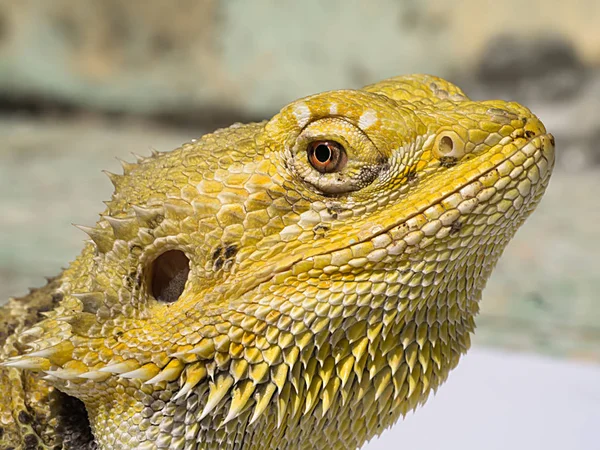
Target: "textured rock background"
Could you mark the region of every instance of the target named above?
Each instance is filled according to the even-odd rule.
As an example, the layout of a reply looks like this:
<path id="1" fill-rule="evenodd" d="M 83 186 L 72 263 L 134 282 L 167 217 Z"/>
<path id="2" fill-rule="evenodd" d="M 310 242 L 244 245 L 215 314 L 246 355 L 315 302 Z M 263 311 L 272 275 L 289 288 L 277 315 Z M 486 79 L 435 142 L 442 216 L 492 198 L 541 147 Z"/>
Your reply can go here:
<path id="1" fill-rule="evenodd" d="M 430 72 L 449 77 L 475 98 L 496 97 L 515 99 L 531 107 L 556 136 L 559 154 L 556 172 L 544 201 L 509 246 L 486 290 L 475 342 L 600 360 L 600 148 L 600 123 L 597 118 L 600 102 L 600 3 L 582 0 L 577 8 L 557 1 L 504 2 L 392 1 L 277 2 L 266 0 L 250 2 L 129 0 L 0 1 L 0 299 L 22 294 L 56 272 L 77 254 L 85 237 L 69 223 L 93 224 L 112 188 L 99 169 L 121 170 L 114 156 L 131 159 L 129 152 L 143 153 L 150 145 L 164 152 L 213 128 L 242 119 L 263 119 L 291 99 L 327 89 L 361 86 L 384 77 L 410 72 Z"/>

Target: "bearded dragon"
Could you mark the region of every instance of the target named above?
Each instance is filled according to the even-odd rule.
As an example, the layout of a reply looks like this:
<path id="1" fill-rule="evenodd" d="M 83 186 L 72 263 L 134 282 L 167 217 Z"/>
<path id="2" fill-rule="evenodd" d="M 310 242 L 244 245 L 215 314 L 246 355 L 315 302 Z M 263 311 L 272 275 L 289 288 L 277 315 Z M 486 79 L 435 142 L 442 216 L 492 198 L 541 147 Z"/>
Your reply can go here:
<path id="1" fill-rule="evenodd" d="M 554 138 L 528 109 L 516 103 L 497 100 L 472 102 L 457 86 L 434 76 L 413 75 L 393 78 L 360 89 L 326 92 L 292 102 L 267 122 L 232 125 L 172 150 L 123 164 L 123 175 L 108 174 L 116 189 L 99 221 L 93 227 L 80 227 L 91 238 L 75 261 L 47 286 L 8 303 L 1 311 L 0 446 L 6 448 L 190 449 L 355 449 L 426 400 L 444 381 L 468 348 L 483 288 L 505 246 L 543 196 L 554 164 Z"/>

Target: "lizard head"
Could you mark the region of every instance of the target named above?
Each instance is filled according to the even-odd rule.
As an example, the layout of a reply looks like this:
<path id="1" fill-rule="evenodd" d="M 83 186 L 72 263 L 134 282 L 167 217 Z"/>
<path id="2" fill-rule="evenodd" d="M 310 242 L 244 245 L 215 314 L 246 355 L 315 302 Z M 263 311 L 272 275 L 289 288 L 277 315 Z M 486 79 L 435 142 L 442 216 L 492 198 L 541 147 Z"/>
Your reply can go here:
<path id="1" fill-rule="evenodd" d="M 284 449 L 284 442 L 310 441 L 311 429 L 327 429 L 332 438 L 359 444 L 423 401 L 431 389 L 438 386 L 468 347 L 481 292 L 505 245 L 539 201 L 548 182 L 553 163 L 554 141 L 531 111 L 515 103 L 500 101 L 471 101 L 456 86 L 435 77 L 418 75 L 391 79 L 359 90 L 334 91 L 296 100 L 267 122 L 227 127 L 166 154 L 158 154 L 124 166 L 124 175 L 110 175 L 116 190 L 98 224 L 85 230 L 92 240 L 62 276 L 61 305 L 44 320 L 21 335 L 24 352 L 7 362 L 11 366 L 42 371 L 49 383 L 85 402 L 96 438 L 103 445 L 193 448 L 192 442 L 236 442 L 249 430 Z M 354 426 L 336 425 L 335 417 L 345 417 L 352 408 Z"/>

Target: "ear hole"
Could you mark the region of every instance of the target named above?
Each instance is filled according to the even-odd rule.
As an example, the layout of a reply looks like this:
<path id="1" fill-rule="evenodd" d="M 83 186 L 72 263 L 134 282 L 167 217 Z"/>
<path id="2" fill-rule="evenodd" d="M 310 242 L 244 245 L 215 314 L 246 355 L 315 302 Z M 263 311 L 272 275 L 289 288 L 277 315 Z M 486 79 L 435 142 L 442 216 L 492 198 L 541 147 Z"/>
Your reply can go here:
<path id="1" fill-rule="evenodd" d="M 153 297 L 159 301 L 169 303 L 177 301 L 183 292 L 189 275 L 189 259 L 181 250 L 170 250 L 157 257 L 151 264 L 149 286 Z"/>

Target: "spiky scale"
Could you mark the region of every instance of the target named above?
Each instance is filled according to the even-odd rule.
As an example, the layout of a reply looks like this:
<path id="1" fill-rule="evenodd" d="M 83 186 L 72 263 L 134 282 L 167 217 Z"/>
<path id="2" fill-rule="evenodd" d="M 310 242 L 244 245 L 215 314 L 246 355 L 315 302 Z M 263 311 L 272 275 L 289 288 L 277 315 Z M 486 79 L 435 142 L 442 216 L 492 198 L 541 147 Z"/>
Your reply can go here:
<path id="1" fill-rule="evenodd" d="M 255 383 L 250 380 L 246 380 L 239 383 L 233 390 L 230 408 L 227 415 L 224 420 L 224 424 L 237 417 L 248 404 L 250 398 L 254 392 L 256 387 Z"/>
<path id="2" fill-rule="evenodd" d="M 134 359 L 129 359 L 131 360 L 117 362 L 108 364 L 98 370 L 101 372 L 115 374 L 124 374 L 139 368 L 139 362 Z"/>
<path id="3" fill-rule="evenodd" d="M 205 406 L 200 415 L 198 419 L 200 421 L 210 414 L 213 410 L 225 396 L 229 391 L 234 382 L 233 378 L 223 375 L 217 378 L 214 382 L 210 382 L 210 388 L 208 398 Z"/>
<path id="4" fill-rule="evenodd" d="M 3 367 L 11 367 L 20 369 L 24 369 L 36 371 L 44 371 L 49 370 L 51 364 L 49 359 L 41 357 L 21 356 L 0 363 Z"/>
<path id="5" fill-rule="evenodd" d="M 154 384 L 159 383 L 163 381 L 172 381 L 177 380 L 185 367 L 183 363 L 177 359 L 172 359 L 160 372 L 153 377 L 145 381 L 145 384 Z"/>
<path id="6" fill-rule="evenodd" d="M 277 428 L 280 428 L 284 422 L 286 418 L 288 407 L 290 403 L 292 394 L 292 388 L 291 384 L 287 383 L 281 392 L 279 392 L 276 398 L 277 418 Z"/>
<path id="7" fill-rule="evenodd" d="M 201 363 L 197 363 L 189 365 L 185 368 L 185 381 L 179 392 L 175 395 L 174 400 L 176 400 L 181 397 L 187 396 L 198 383 L 205 379 L 208 373 L 205 366 Z"/>
<path id="8" fill-rule="evenodd" d="M 123 240 L 128 241 L 132 240 L 137 234 L 138 230 L 138 224 L 136 218 L 131 217 L 125 218 L 118 218 L 107 215 L 101 217 L 106 220 L 112 228 L 115 238 Z"/>
<path id="9" fill-rule="evenodd" d="M 115 189 L 117 189 L 121 180 L 122 180 L 123 176 L 123 175 L 116 174 L 106 170 L 102 170 L 102 171 L 109 179 L 113 185 Z"/>
<path id="10" fill-rule="evenodd" d="M 331 379 L 329 383 L 325 385 L 325 387 L 323 390 L 321 398 L 322 402 L 322 417 L 325 417 L 330 408 L 333 404 L 340 388 L 342 383 L 340 378 L 335 378 Z"/>
<path id="11" fill-rule="evenodd" d="M 134 163 L 130 163 L 120 158 L 117 158 L 122 167 L 124 175 L 128 175 L 139 165 Z"/>
<path id="12" fill-rule="evenodd" d="M 80 225 L 74 224 L 72 225 L 86 233 L 96 246 L 99 252 L 106 253 L 112 249 L 114 244 L 114 236 L 112 230 L 95 227 L 91 227 Z"/>
<path id="13" fill-rule="evenodd" d="M 82 303 L 82 311 L 90 313 L 96 313 L 103 303 L 105 299 L 104 294 L 100 292 L 87 292 L 83 293 L 74 293 L 70 294 L 77 299 Z"/>
<path id="14" fill-rule="evenodd" d="M 136 205 L 132 205 L 132 208 L 136 216 L 138 223 L 141 227 L 153 228 L 159 224 L 163 220 L 164 216 L 164 207 L 144 207 Z"/>

